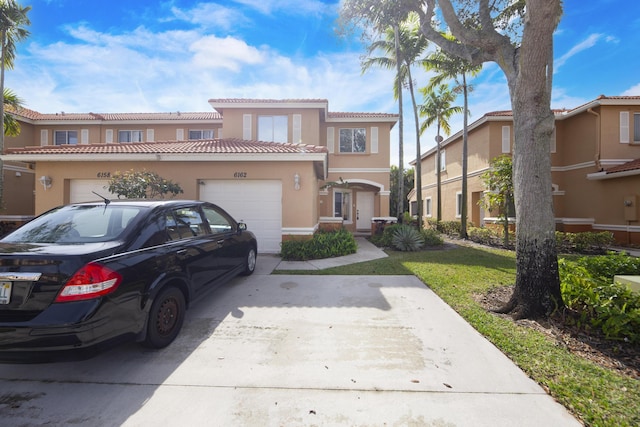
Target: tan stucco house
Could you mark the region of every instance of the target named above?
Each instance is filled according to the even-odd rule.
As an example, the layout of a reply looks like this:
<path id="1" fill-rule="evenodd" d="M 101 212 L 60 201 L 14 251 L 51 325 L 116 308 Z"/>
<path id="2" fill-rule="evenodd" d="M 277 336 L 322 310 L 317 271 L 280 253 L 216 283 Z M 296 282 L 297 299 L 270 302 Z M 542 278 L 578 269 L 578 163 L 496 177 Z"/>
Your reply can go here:
<path id="1" fill-rule="evenodd" d="M 640 97 L 634 96 L 601 97 L 571 110 L 555 110 L 555 130 L 550 148 L 551 152 L 554 210 L 558 230 L 571 232 L 590 231 L 611 231 L 619 243 L 640 244 L 640 211 L 637 206 L 640 201 Z M 492 159 L 504 154 L 511 155 L 513 148 L 513 114 L 509 111 L 489 113 L 470 125 L 468 137 L 468 188 L 467 201 L 469 221 L 478 226 L 494 220 L 490 212 L 484 212 L 478 203 L 485 191 L 480 175 L 487 170 Z M 461 217 L 462 185 L 462 130 L 441 142 L 442 220 L 455 220 Z M 423 212 L 426 218 L 435 218 L 437 202 L 436 173 L 436 147 L 421 155 Z M 415 187 L 409 197 L 415 211 Z"/>
<path id="2" fill-rule="evenodd" d="M 396 114 L 372 113 L 337 113 L 328 111 L 328 101 L 323 99 L 278 100 L 262 99 L 211 99 L 212 112 L 186 113 L 182 112 L 160 113 L 76 114 L 67 113 L 45 114 L 25 109 L 13 112 L 23 128 L 20 136 L 6 139 L 6 148 L 2 157 L 5 166 L 5 220 L 16 219 L 43 212 L 60 204 L 97 199 L 96 193 L 113 198 L 106 188 L 109 179 L 116 171 L 147 170 L 178 183 L 184 191 L 183 197 L 210 201 L 221 206 L 256 233 L 261 252 L 279 252 L 281 241 L 292 236 L 309 236 L 323 226 L 342 225 L 351 231 L 370 231 L 373 218 L 389 216 L 390 133 L 398 118 Z M 17 188 L 20 183 L 20 198 L 6 189 Z"/>

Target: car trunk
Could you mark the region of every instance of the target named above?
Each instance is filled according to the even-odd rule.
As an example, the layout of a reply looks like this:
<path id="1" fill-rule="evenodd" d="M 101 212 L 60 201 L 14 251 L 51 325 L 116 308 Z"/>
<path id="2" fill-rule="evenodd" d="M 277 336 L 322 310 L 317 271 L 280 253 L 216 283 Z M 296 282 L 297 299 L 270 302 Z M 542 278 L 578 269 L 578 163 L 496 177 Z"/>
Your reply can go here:
<path id="1" fill-rule="evenodd" d="M 60 290 L 77 270 L 90 261 L 111 254 L 118 245 L 118 241 L 117 242 L 69 245 L 44 245 L 0 243 L 0 323 L 30 321 L 53 303 Z"/>

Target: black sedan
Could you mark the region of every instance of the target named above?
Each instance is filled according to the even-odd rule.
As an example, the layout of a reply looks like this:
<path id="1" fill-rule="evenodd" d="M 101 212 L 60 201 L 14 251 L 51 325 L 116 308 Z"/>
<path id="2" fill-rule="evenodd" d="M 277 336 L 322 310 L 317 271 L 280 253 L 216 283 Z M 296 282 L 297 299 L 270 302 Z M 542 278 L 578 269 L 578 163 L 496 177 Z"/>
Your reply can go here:
<path id="1" fill-rule="evenodd" d="M 218 206 L 203 201 L 159 201 L 105 200 L 104 202 L 72 204 L 46 212 L 0 240 L 0 360 L 19 361 L 26 357 L 52 355 L 67 351 L 86 353 L 88 349 L 102 348 L 121 340 L 134 339 L 151 348 L 164 348 L 175 339 L 181 329 L 187 307 L 199 296 L 239 274 L 250 275 L 256 267 L 257 245 L 255 236 Z"/>

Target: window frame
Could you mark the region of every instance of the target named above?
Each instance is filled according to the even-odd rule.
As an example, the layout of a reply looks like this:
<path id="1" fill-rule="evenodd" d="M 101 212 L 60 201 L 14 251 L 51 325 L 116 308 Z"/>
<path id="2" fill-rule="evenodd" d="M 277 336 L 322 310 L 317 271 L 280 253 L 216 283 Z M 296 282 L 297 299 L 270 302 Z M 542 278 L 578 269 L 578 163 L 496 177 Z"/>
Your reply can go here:
<path id="1" fill-rule="evenodd" d="M 343 189 L 334 189 L 332 205 L 333 215 L 334 218 L 341 218 L 345 224 L 353 224 L 352 203 L 352 191 Z M 341 211 L 341 215 L 337 215 L 336 206 L 337 194 L 340 194 Z M 345 216 L 345 195 L 348 195 L 346 202 L 348 205 L 346 218 Z"/>
<path id="2" fill-rule="evenodd" d="M 214 139 L 215 135 L 215 133 L 213 129 L 189 129 L 188 132 L 189 140 L 201 140 Z M 194 138 L 192 138 L 192 132 L 195 133 L 195 132 L 199 132 L 200 133 L 200 137 Z M 205 133 L 211 135 L 206 137 Z"/>
<path id="3" fill-rule="evenodd" d="M 462 214 L 462 192 L 460 191 L 458 192 L 456 192 L 456 218 L 461 218 Z"/>
<path id="4" fill-rule="evenodd" d="M 338 152 L 341 154 L 367 154 L 367 129 L 364 127 L 354 127 L 352 128 L 339 128 L 338 133 Z M 343 131 L 349 131 L 351 135 L 350 136 L 350 151 L 343 150 L 343 143 L 342 145 L 343 137 Z M 362 151 L 355 151 L 357 137 L 356 132 L 361 131 L 363 138 L 363 147 Z"/>
<path id="5" fill-rule="evenodd" d="M 118 143 L 137 143 L 144 142 L 143 134 L 143 130 L 118 130 Z M 129 134 L 129 140 L 127 141 L 123 141 L 121 136 L 125 134 Z M 134 134 L 140 135 L 139 136 L 139 140 L 134 140 L 133 138 Z"/>
<path id="6" fill-rule="evenodd" d="M 635 144 L 640 144 L 640 112 L 633 112 L 633 137 L 632 142 Z"/>
<path id="7" fill-rule="evenodd" d="M 76 130 L 54 130 L 53 141 L 55 146 L 64 145 L 78 145 L 78 131 Z M 60 135 L 64 134 L 65 138 L 64 136 L 65 141 L 64 143 L 58 144 L 57 137 L 60 133 Z M 73 140 L 70 136 L 71 133 L 75 134 L 75 142 L 70 142 Z"/>
<path id="8" fill-rule="evenodd" d="M 425 205 L 424 208 L 424 213 L 425 217 L 431 217 L 433 216 L 432 207 L 432 197 L 427 197 L 424 201 Z"/>
<path id="9" fill-rule="evenodd" d="M 289 115 L 282 115 L 272 114 L 270 115 L 258 115 L 257 120 L 257 140 L 266 142 L 287 143 L 289 142 Z M 284 123 L 279 121 L 284 119 Z M 267 122 L 268 119 L 271 123 Z"/>

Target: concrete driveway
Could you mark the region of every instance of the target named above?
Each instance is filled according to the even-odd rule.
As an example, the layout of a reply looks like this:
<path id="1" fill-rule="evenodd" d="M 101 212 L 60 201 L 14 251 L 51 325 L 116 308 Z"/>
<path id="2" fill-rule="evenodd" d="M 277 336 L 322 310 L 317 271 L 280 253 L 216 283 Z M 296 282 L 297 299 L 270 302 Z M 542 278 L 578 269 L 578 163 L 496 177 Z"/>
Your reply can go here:
<path id="1" fill-rule="evenodd" d="M 18 365 L 0 364 L 0 419 L 3 426 L 67 425 L 94 426 L 488 426 L 579 426 L 575 419 L 414 276 L 296 276 L 269 275 L 277 258 L 261 257 L 258 272 L 249 278 L 239 278 L 208 295 L 190 310 L 182 333 L 172 345 L 162 351 L 150 351 L 129 343 L 88 360 L 50 364 Z"/>

